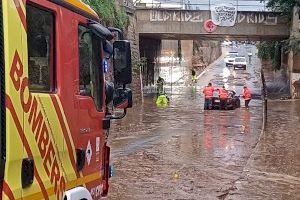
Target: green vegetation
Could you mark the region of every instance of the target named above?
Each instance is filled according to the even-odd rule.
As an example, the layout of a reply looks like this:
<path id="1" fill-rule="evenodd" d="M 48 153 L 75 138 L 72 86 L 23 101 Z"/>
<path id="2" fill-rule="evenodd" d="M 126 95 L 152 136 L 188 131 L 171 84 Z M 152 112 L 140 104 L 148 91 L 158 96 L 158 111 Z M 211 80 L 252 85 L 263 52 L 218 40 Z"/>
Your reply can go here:
<path id="1" fill-rule="evenodd" d="M 133 73 L 137 73 L 135 74 L 139 73 L 140 67 L 145 66 L 147 63 L 147 61 L 142 58 L 139 59 L 139 57 L 137 53 L 138 52 L 132 51 L 132 57 L 131 55 L 132 63 L 132 67 Z"/>
<path id="2" fill-rule="evenodd" d="M 300 38 L 292 37 L 288 38 L 290 39 L 284 41 L 285 45 L 284 46 L 286 52 L 291 51 L 293 51 L 295 53 L 300 52 Z"/>
<path id="3" fill-rule="evenodd" d="M 300 51 L 300 38 L 299 38 L 292 37 L 287 40 L 280 42 L 276 41 L 264 41 L 257 45 L 258 51 L 258 55 L 261 59 L 266 60 L 272 60 L 272 62 L 274 69 L 280 69 L 281 63 L 281 50 L 283 49 L 286 53 L 290 51 L 292 51 L 295 53 Z M 300 6 L 300 1 L 298 0 L 269 0 L 267 4 L 267 7 L 274 11 L 281 12 L 283 16 L 289 17 L 288 18 L 290 22 L 293 16 L 293 8 L 296 6 Z"/>
<path id="4" fill-rule="evenodd" d="M 275 42 L 263 41 L 264 42 L 260 42 L 257 46 L 258 50 L 258 56 L 262 59 L 266 60 L 267 59 L 272 59 L 274 55 L 275 50 L 274 46 L 275 48 Z"/>
<path id="5" fill-rule="evenodd" d="M 298 0 L 269 0 L 267 4 L 267 7 L 270 8 L 275 11 L 282 12 L 282 14 L 291 18 L 292 16 L 294 6 L 300 6 L 300 1 Z"/>
<path id="6" fill-rule="evenodd" d="M 268 4 L 267 2 L 267 7 L 275 11 L 282 12 L 282 15 L 287 16 L 291 22 L 291 20 L 294 12 L 293 11 L 294 7 L 300 7 L 300 0 L 269 0 Z M 292 50 L 293 51 L 296 53 L 296 52 L 300 51 L 300 38 L 292 37 L 287 40 L 283 41 L 283 47 L 285 50 L 287 52 Z"/>
<path id="7" fill-rule="evenodd" d="M 258 51 L 258 57 L 264 60 L 272 60 L 272 64 L 275 70 L 276 70 L 280 69 L 281 65 L 281 55 L 282 43 L 277 41 L 263 41 L 257 45 Z"/>
<path id="8" fill-rule="evenodd" d="M 180 63 L 182 60 L 182 49 L 181 40 L 178 40 L 178 48 L 177 52 L 178 50 L 178 55 L 177 55 L 179 59 Z"/>
<path id="9" fill-rule="evenodd" d="M 123 7 L 119 8 L 117 8 L 115 0 L 82 0 L 86 3 L 92 7 L 97 13 L 100 17 L 103 23 L 107 26 L 114 26 L 123 30 L 127 28 L 129 24 L 129 19 Z"/>

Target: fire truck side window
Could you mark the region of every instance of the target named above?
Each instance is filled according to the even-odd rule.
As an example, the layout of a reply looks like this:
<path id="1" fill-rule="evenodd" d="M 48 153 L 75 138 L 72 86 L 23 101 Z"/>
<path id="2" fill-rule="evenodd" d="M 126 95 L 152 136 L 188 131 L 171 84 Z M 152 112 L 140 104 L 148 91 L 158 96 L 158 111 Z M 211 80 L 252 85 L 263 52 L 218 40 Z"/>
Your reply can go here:
<path id="1" fill-rule="evenodd" d="M 91 30 L 85 27 L 80 25 L 78 35 L 79 33 L 79 79 L 80 85 L 79 87 L 80 91 L 80 95 L 93 97 L 98 111 L 102 110 L 103 87 L 102 82 L 103 84 L 102 76 L 103 78 L 102 61 L 102 57 L 101 50 L 102 46 L 101 39 L 91 32 Z"/>
<path id="2" fill-rule="evenodd" d="M 27 5 L 27 19 L 28 37 L 27 35 L 28 43 L 28 61 L 29 83 L 29 89 L 33 92 L 53 92 L 54 90 L 54 32 L 54 15 L 50 12 L 37 7 L 31 5 Z"/>

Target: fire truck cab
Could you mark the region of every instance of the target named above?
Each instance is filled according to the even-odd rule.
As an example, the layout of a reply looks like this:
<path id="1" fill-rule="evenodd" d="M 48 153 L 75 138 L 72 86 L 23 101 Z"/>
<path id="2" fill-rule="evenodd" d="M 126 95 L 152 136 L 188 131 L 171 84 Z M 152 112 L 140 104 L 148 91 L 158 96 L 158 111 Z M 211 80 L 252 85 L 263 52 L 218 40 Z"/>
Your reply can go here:
<path id="1" fill-rule="evenodd" d="M 122 40 L 115 40 L 113 32 L 118 29 L 106 28 L 100 24 L 98 15 L 89 7 L 79 0 L 1 0 L 0 7 L 0 141 L 0 200 L 9 199 L 19 199 L 28 200 L 47 199 L 82 200 L 99 199 L 108 194 L 109 164 L 110 149 L 107 145 L 108 132 L 111 119 L 117 119 L 125 116 L 127 108 L 132 107 L 132 97 L 131 92 L 125 85 L 131 83 L 131 63 L 130 42 Z M 114 66 L 114 94 L 106 89 L 104 70 L 107 64 L 107 59 L 111 59 Z M 111 102 L 115 107 L 124 109 L 124 115 L 116 116 L 108 111 L 107 104 Z"/>

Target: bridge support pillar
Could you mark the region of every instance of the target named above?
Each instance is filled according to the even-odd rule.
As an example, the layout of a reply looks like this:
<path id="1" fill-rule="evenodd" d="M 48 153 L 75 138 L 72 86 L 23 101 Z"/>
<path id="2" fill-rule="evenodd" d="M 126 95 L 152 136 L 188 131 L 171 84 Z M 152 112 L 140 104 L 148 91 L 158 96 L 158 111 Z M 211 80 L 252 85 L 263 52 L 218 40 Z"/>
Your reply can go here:
<path id="1" fill-rule="evenodd" d="M 292 50 L 290 51 L 289 56 L 288 62 L 290 74 L 290 89 L 292 98 L 300 98 L 300 49 L 295 49 L 294 51 Z M 299 13 L 298 10 L 300 9 L 295 7 L 294 10 L 292 22 L 291 32 L 291 36 L 290 39 L 292 40 L 299 41 L 300 39 L 300 22 Z"/>

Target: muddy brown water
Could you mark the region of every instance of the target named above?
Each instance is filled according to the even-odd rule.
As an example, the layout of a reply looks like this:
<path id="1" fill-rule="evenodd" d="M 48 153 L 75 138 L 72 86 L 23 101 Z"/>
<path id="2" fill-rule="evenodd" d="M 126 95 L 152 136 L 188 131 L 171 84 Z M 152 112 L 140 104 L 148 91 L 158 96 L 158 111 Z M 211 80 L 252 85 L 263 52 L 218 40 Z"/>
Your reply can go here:
<path id="1" fill-rule="evenodd" d="M 235 71 L 231 68 L 226 68 L 222 60 L 210 68 L 199 80 L 196 87 L 177 86 L 172 88 L 172 95 L 170 95 L 170 104 L 166 107 L 157 107 L 153 96 L 144 99 L 144 103 L 137 104 L 134 108 L 130 109 L 127 116 L 122 120 L 114 122 L 109 139 L 109 143 L 111 147 L 111 161 L 114 167 L 114 175 L 110 180 L 110 189 L 108 199 L 114 200 L 171 199 L 224 199 L 228 198 L 241 199 L 252 198 L 257 188 L 253 186 L 248 195 L 244 186 L 247 185 L 247 170 L 254 169 L 259 172 L 261 171 L 253 167 L 253 158 L 260 155 L 256 153 L 258 148 L 265 148 L 260 146 L 259 139 L 261 135 L 262 121 L 262 105 L 261 100 L 251 100 L 250 110 L 244 108 L 242 99 L 242 107 L 232 111 L 204 111 L 202 89 L 208 82 L 212 82 L 215 86 L 229 85 L 229 89 L 235 89 L 239 95 L 245 83 L 256 93 L 260 94 L 259 67 L 259 62 L 255 63 L 255 59 L 253 59 L 254 66 L 244 71 Z M 272 193 L 272 188 L 265 187 L 261 181 L 259 187 L 264 189 L 264 193 Z M 260 163 L 256 163 L 254 167 L 270 167 Z M 241 194 L 235 195 L 238 190 Z M 270 165 L 276 161 L 270 161 Z M 275 151 L 269 154 L 276 154 Z M 261 199 L 257 197 L 252 199 Z"/>

